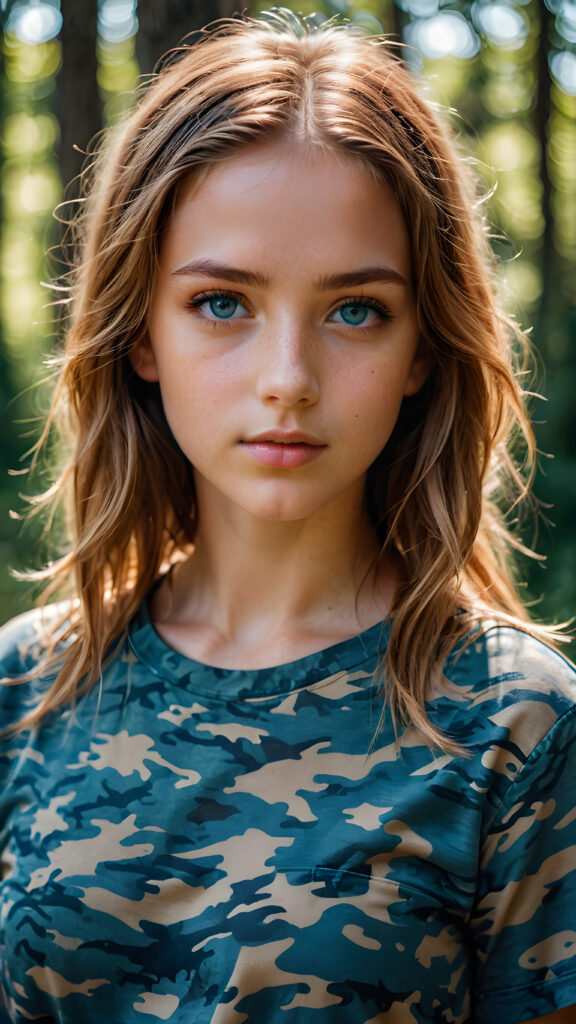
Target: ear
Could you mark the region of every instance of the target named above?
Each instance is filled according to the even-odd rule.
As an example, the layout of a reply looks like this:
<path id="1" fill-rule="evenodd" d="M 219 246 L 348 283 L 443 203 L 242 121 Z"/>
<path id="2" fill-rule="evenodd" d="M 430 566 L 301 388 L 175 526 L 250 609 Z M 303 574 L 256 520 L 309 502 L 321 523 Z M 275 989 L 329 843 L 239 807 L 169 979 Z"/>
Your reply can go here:
<path id="1" fill-rule="evenodd" d="M 159 376 L 155 356 L 148 334 L 144 333 L 132 347 L 128 353 L 128 357 L 134 370 L 144 381 L 151 382 L 159 382 Z"/>
<path id="2" fill-rule="evenodd" d="M 411 364 L 404 392 L 404 396 L 410 396 L 414 395 L 421 389 L 429 375 L 432 368 L 433 359 L 432 354 L 428 345 L 423 338 L 420 338 L 416 351 Z"/>

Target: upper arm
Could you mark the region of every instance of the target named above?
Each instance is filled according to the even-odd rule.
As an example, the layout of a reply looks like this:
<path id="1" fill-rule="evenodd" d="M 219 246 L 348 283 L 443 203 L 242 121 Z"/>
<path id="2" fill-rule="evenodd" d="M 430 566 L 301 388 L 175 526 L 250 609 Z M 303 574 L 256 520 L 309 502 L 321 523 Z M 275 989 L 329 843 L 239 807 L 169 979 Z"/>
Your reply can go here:
<path id="1" fill-rule="evenodd" d="M 476 957 L 474 1005 L 477 1024 L 505 1024 L 509 1022 L 538 1021 L 542 1024 L 576 1024 L 576 769 L 576 706 L 559 719 L 526 762 L 509 790 L 484 844 L 477 886 L 477 900 L 471 924 Z"/>

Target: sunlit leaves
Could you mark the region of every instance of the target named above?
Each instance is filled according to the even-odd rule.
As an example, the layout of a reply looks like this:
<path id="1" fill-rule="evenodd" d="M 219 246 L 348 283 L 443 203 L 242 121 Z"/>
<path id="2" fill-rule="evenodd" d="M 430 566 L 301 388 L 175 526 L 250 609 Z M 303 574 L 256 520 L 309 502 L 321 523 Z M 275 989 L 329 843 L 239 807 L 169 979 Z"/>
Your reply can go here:
<path id="1" fill-rule="evenodd" d="M 53 154 L 59 133 L 57 122 L 50 108 L 56 73 L 60 65 L 60 44 L 55 40 L 30 45 L 7 33 L 3 39 L 6 77 L 2 139 L 2 182 L 3 212 L 1 261 L 2 267 L 2 288 L 1 299 L 4 342 L 8 358 L 17 368 L 22 387 L 37 377 L 42 350 L 50 348 L 51 318 L 42 308 L 49 296 L 39 283 L 43 276 L 43 254 L 47 244 L 47 228 L 54 208 L 60 199 L 61 185 Z"/>
<path id="2" fill-rule="evenodd" d="M 510 300 L 510 305 L 523 312 L 527 309 L 534 309 L 537 305 L 542 296 L 543 283 L 541 271 L 534 263 L 527 259 L 515 259 L 503 264 L 501 268 L 501 276 Z"/>
<path id="3" fill-rule="evenodd" d="M 123 41 L 111 42 L 101 38 L 98 43 L 98 83 L 104 104 L 104 124 L 107 126 L 115 122 L 120 115 L 131 106 L 133 99 L 132 93 L 137 83 L 139 70 L 136 60 L 134 38 L 129 38 Z"/>
<path id="4" fill-rule="evenodd" d="M 18 84 L 22 84 L 49 79 L 56 75 L 59 69 L 61 56 L 59 43 L 55 40 L 34 45 L 23 42 L 14 36 L 6 34 L 4 38 L 4 45 L 6 65 L 6 75 L 9 80 Z"/>
<path id="5" fill-rule="evenodd" d="M 511 76 L 508 65 L 501 68 L 495 68 L 492 75 L 488 77 L 481 90 L 481 98 L 486 111 L 496 117 L 506 117 L 512 114 L 521 113 L 529 111 L 534 101 L 534 76 L 531 70 L 516 69 Z"/>
<path id="6" fill-rule="evenodd" d="M 7 158 L 16 158 L 24 152 L 38 156 L 45 157 L 54 146 L 58 137 L 58 122 L 52 114 L 31 114 L 20 111 L 8 115 L 4 120 L 3 129 L 3 135 L 4 153 Z"/>

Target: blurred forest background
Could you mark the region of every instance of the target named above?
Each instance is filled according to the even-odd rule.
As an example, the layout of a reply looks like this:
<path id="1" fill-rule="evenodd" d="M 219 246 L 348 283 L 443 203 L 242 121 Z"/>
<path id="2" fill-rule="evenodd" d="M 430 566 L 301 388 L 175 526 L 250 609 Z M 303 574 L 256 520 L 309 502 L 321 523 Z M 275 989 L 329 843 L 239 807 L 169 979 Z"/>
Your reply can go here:
<path id="1" fill-rule="evenodd" d="M 527 517 L 523 536 L 547 559 L 523 566 L 521 575 L 538 617 L 566 619 L 576 610 L 576 0 L 339 0 L 286 2 L 282 5 L 322 20 L 339 15 L 373 32 L 387 32 L 406 43 L 405 60 L 429 98 L 459 112 L 453 117 L 464 152 L 474 158 L 487 190 L 494 190 L 488 206 L 503 284 L 515 315 L 524 327 L 531 325 L 541 365 L 537 385 L 546 398 L 533 406 L 539 445 L 542 454 L 536 484 L 542 515 Z M 255 15 L 270 5 L 229 0 L 6 0 L 1 0 L 1 192 L 0 393 L 2 444 L 0 471 L 0 621 L 32 604 L 34 594 L 10 577 L 9 567 L 30 567 L 46 556 L 36 528 L 22 526 L 10 511 L 24 509 L 19 493 L 30 487 L 21 458 L 38 433 L 38 418 L 46 406 L 46 389 L 36 385 L 56 347 L 50 288 L 41 285 L 63 271 L 53 257 L 46 264 L 45 252 L 61 240 L 61 228 L 52 215 L 66 185 L 79 173 L 94 136 L 129 108 L 137 82 L 152 72 L 158 58 L 186 35 L 212 20 L 242 10 Z M 65 196 L 72 201 L 79 191 L 72 183 Z"/>

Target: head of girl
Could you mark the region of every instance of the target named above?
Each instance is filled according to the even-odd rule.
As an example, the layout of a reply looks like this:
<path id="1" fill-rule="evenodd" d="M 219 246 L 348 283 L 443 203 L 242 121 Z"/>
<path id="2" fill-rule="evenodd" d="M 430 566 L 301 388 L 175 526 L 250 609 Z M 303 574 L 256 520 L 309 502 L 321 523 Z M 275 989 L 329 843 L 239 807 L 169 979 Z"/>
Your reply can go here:
<path id="1" fill-rule="evenodd" d="M 522 618 L 506 569 L 507 535 L 495 504 L 499 481 L 516 477 L 505 443 L 513 427 L 527 431 L 510 357 L 511 327 L 497 306 L 474 184 L 454 150 L 450 133 L 423 99 L 390 44 L 344 27 L 311 27 L 291 14 L 271 19 L 223 22 L 177 55 L 146 88 L 140 103 L 100 155 L 80 227 L 83 233 L 55 414 L 68 422 L 75 444 L 55 491 L 73 493 L 73 546 L 50 571 L 56 580 L 74 578 L 77 601 L 66 659 L 39 715 L 97 678 L 102 659 L 167 566 L 191 549 L 208 499 L 214 508 L 230 502 L 250 516 L 290 522 L 346 507 L 373 541 L 376 557 L 395 565 L 397 584 L 384 672 L 394 712 L 437 738 L 423 711 L 430 672 L 481 608 Z"/>

